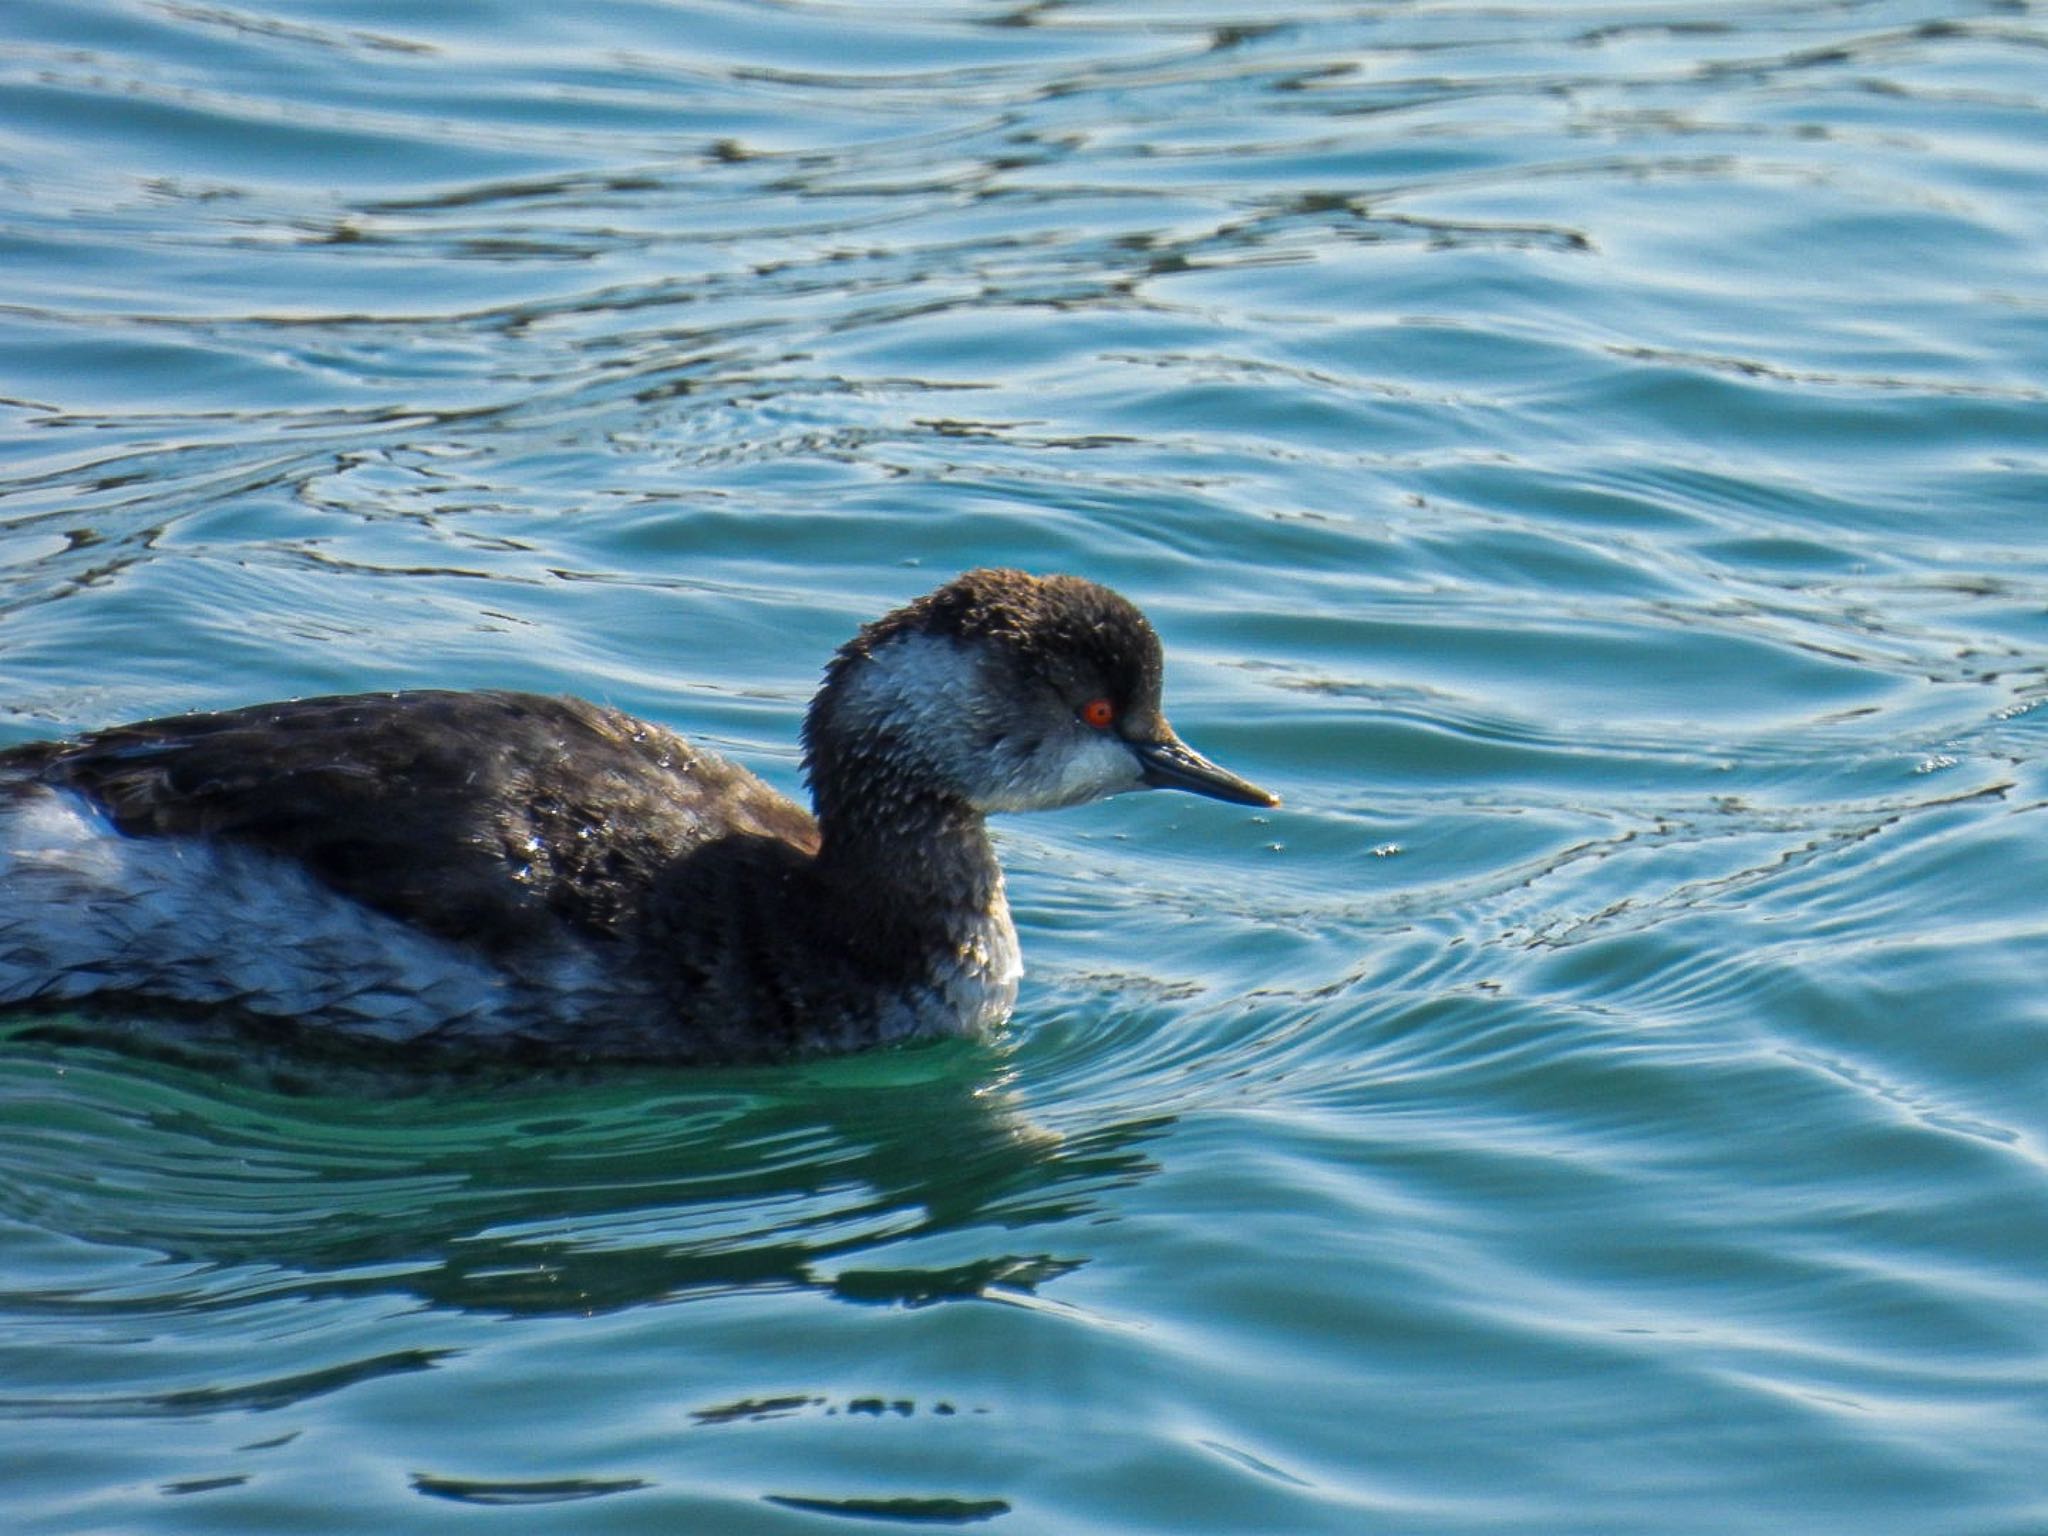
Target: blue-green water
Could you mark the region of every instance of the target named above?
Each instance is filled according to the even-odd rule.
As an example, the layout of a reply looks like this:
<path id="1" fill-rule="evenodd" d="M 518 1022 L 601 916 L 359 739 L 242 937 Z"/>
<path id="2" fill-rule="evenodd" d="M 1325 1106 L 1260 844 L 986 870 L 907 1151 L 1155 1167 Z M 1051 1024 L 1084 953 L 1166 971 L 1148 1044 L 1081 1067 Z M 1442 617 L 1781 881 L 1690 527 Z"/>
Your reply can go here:
<path id="1" fill-rule="evenodd" d="M 88 1045 L 0 1039 L 0 1526 L 11 1532 L 824 1532 L 898 1523 L 1022 1532 L 2036 1533 L 2048 1515 L 2048 19 L 2029 3 L 1302 4 L 1286 15 L 1237 0 L 866 6 L 767 0 L 6 0 L 0 33 L 0 742 L 172 710 L 339 689 L 483 684 L 580 691 L 677 725 L 795 789 L 794 731 L 821 660 L 857 623 L 975 562 L 1080 571 L 1128 591 L 1166 635 L 1175 720 L 1195 744 L 1288 797 L 1272 815 L 1157 795 L 1001 829 L 1031 975 L 1007 1038 L 816 1066 L 391 1094 L 330 1082 L 301 1093 Z"/>

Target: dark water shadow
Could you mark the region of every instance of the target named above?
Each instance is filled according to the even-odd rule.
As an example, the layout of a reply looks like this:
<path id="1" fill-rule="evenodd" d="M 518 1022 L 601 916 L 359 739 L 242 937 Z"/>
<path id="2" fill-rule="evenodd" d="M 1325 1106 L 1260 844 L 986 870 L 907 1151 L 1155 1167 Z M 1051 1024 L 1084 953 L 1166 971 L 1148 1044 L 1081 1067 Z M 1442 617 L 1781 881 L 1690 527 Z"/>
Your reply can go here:
<path id="1" fill-rule="evenodd" d="M 406 1093 L 365 1078 L 332 1091 L 287 1093 L 19 1024 L 0 1037 L 0 1220 L 122 1252 L 101 1277 L 12 1292 L 0 1302 L 12 1314 L 107 1318 L 239 1308 L 269 1299 L 406 1294 L 434 1308 L 499 1315 L 585 1314 L 746 1290 L 814 1290 L 853 1304 L 914 1306 L 1033 1289 L 1087 1261 L 1025 1233 L 1096 1212 L 1103 1193 L 1155 1171 L 1142 1146 L 1172 1122 L 1156 1115 L 1065 1136 L 1032 1121 L 1006 1085 L 1003 1055 L 983 1046 L 944 1046 L 789 1067 L 697 1072 L 647 1069 L 595 1078 L 444 1082 Z M 138 1275 L 132 1250 L 156 1256 Z"/>

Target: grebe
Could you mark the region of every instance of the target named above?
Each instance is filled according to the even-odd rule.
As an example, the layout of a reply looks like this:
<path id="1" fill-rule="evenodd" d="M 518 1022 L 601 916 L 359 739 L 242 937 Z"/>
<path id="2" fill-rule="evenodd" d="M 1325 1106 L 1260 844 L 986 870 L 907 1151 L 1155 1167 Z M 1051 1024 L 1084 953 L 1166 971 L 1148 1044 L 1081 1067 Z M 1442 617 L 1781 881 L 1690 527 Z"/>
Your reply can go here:
<path id="1" fill-rule="evenodd" d="M 0 1007 L 157 1003 L 286 1020 L 339 1038 L 484 1056 L 713 1062 L 773 1059 L 993 1029 L 1010 1014 L 1022 966 L 986 815 L 1067 806 L 1146 786 L 1182 789 L 1241 804 L 1272 807 L 1276 797 L 1199 756 L 1176 737 L 1160 711 L 1161 645 L 1141 612 L 1113 590 L 1074 577 L 976 569 L 862 629 L 830 662 L 801 732 L 815 817 L 744 770 L 657 726 L 584 701 L 517 693 L 422 691 L 311 699 L 142 722 L 0 752 Z"/>

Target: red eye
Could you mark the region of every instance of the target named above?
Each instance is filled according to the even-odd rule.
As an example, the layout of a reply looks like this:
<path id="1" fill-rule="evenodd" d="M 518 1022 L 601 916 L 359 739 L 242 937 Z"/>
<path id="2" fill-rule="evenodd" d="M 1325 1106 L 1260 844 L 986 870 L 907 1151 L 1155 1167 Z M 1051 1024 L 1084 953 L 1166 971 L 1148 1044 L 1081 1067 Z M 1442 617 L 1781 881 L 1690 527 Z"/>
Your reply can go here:
<path id="1" fill-rule="evenodd" d="M 1079 712 L 1080 718 L 1088 725 L 1097 729 L 1107 729 L 1115 720 L 1115 708 L 1107 698 L 1096 698 L 1085 704 Z"/>

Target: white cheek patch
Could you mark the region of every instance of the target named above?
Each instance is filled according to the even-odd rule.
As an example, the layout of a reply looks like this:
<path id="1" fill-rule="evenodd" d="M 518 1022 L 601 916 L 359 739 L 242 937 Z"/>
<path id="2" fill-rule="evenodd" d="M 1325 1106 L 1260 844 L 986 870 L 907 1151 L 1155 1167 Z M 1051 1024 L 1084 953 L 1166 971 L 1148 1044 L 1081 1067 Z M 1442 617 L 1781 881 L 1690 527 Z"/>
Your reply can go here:
<path id="1" fill-rule="evenodd" d="M 983 703 L 984 692 L 972 654 L 964 646 L 936 637 L 912 634 L 897 638 L 871 654 L 847 675 L 837 708 L 841 727 L 853 736 L 889 734 L 903 750 L 916 753 L 921 767 L 951 775 L 960 771 L 965 746 Z"/>
<path id="2" fill-rule="evenodd" d="M 1076 730 L 1042 746 L 1038 751 L 1007 766 L 1008 772 L 980 804 L 985 811 L 1020 811 L 1068 807 L 1142 787 L 1142 770 L 1133 753 L 1114 736 Z"/>
<path id="3" fill-rule="evenodd" d="M 838 706 L 840 726 L 852 735 L 887 733 L 895 750 L 986 813 L 1067 807 L 1142 786 L 1141 769 L 1133 753 L 1115 737 L 1083 728 L 1048 698 L 1018 699 L 1003 690 L 1001 669 L 985 665 L 972 647 L 938 637 L 913 634 L 899 637 L 870 655 L 847 679 Z"/>

